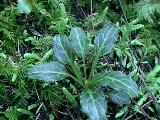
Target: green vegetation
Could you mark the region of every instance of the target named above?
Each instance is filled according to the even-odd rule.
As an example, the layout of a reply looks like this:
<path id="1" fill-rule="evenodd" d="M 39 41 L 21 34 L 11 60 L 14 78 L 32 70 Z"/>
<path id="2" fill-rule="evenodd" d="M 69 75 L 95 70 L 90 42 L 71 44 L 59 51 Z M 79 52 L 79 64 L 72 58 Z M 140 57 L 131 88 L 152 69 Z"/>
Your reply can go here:
<path id="1" fill-rule="evenodd" d="M 160 81 L 160 14 L 160 0 L 16 0 L 2 0 L 0 4 L 0 95 L 0 120 L 66 120 L 121 120 L 143 119 L 160 120 Z"/>

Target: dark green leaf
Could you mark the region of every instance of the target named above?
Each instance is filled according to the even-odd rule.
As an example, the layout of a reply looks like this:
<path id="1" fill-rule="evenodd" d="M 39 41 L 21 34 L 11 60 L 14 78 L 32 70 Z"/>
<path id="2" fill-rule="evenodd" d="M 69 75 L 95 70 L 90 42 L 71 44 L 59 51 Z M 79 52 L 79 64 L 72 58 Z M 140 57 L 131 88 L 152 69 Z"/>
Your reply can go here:
<path id="1" fill-rule="evenodd" d="M 107 112 L 106 107 L 105 98 L 103 93 L 99 91 L 93 90 L 88 89 L 88 90 L 83 91 L 81 94 L 80 99 L 80 103 L 84 112 L 86 113 L 91 120 L 106 120 L 106 110 Z"/>
<path id="2" fill-rule="evenodd" d="M 29 74 L 28 72 L 30 78 L 42 80 L 47 81 L 56 81 L 64 79 L 66 76 L 67 78 L 67 72 L 65 68 L 65 66 L 64 66 L 58 62 L 54 61 L 55 62 L 45 63 L 41 63 L 34 66 L 29 70 Z"/>
<path id="3" fill-rule="evenodd" d="M 114 89 L 118 91 L 121 91 L 128 94 L 130 97 L 134 97 L 138 95 L 139 91 L 137 84 L 128 76 L 125 74 L 119 71 L 112 71 L 114 72 L 109 72 L 105 74 L 104 73 L 100 76 L 102 76 L 100 79 L 101 85 L 109 86 Z"/>
<path id="4" fill-rule="evenodd" d="M 116 103 L 120 105 L 125 105 L 123 104 L 127 105 L 131 103 L 131 101 L 128 95 L 128 94 L 125 93 L 120 91 L 112 90 L 108 95 L 109 98 L 115 103 Z"/>
<path id="5" fill-rule="evenodd" d="M 114 46 L 115 42 L 116 43 L 118 36 L 118 30 L 117 26 L 111 23 L 109 23 L 103 27 L 98 33 L 94 40 L 94 45 L 95 45 L 97 50 L 100 54 L 104 54 L 109 53 Z"/>
<path id="6" fill-rule="evenodd" d="M 67 36 L 61 34 L 59 35 L 55 35 L 53 38 L 53 42 L 55 57 L 61 62 L 65 64 L 69 63 L 73 63 L 74 57 L 74 52 L 71 46 L 71 45 L 70 41 L 69 41 Z"/>
<path id="7" fill-rule="evenodd" d="M 18 8 L 20 13 L 24 13 L 29 14 L 30 13 L 32 9 L 31 6 L 27 0 L 18 0 Z"/>
<path id="8" fill-rule="evenodd" d="M 71 40 L 71 43 L 73 48 L 77 54 L 83 58 L 85 57 L 88 52 L 89 46 L 87 41 L 87 37 L 85 33 L 81 28 L 77 27 L 72 27 L 74 28 L 71 28 L 70 36 Z"/>

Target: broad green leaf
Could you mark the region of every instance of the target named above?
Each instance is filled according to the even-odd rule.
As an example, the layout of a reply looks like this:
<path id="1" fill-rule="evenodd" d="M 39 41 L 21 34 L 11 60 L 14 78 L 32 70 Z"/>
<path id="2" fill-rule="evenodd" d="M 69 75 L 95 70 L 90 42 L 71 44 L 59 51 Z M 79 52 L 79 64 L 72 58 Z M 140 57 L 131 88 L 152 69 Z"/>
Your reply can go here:
<path id="1" fill-rule="evenodd" d="M 42 80 L 47 81 L 54 81 L 63 80 L 66 76 L 67 78 L 67 72 L 64 65 L 63 65 L 58 62 L 54 61 L 55 62 L 45 63 L 41 63 L 36 65 L 31 68 L 30 68 L 28 73 L 30 78 Z"/>
<path id="2" fill-rule="evenodd" d="M 100 78 L 101 85 L 109 86 L 117 91 L 121 91 L 128 94 L 130 97 L 134 97 L 138 95 L 139 91 L 137 84 L 131 79 L 132 78 L 123 73 L 119 71 L 112 71 L 114 72 L 109 72 L 105 74 L 103 72 L 102 76 L 104 76 Z"/>
<path id="3" fill-rule="evenodd" d="M 28 1 L 26 0 L 18 0 L 18 8 L 20 13 L 24 13 L 29 14 L 31 12 L 32 8 Z"/>
<path id="4" fill-rule="evenodd" d="M 131 103 L 130 96 L 129 98 L 128 94 L 125 93 L 120 91 L 112 90 L 108 95 L 108 96 L 113 102 L 118 104 L 121 105 L 121 106 L 125 104 L 126 105 L 130 104 Z"/>
<path id="5" fill-rule="evenodd" d="M 98 53 L 103 54 L 109 53 L 114 46 L 117 40 L 118 36 L 118 30 L 117 26 L 111 23 L 109 23 L 103 27 L 98 33 L 94 40 L 94 45 L 95 45 L 98 52 Z"/>
<path id="6" fill-rule="evenodd" d="M 76 53 L 83 58 L 85 57 L 88 52 L 89 46 L 87 40 L 87 38 L 86 34 L 81 28 L 77 27 L 73 27 L 72 29 L 71 27 L 70 37 L 72 46 Z"/>
<path id="7" fill-rule="evenodd" d="M 53 38 L 54 53 L 56 58 L 61 62 L 65 64 L 69 63 L 73 63 L 74 57 L 74 52 L 71 46 L 71 45 L 70 41 L 69 41 L 67 36 L 60 34 L 59 35 L 55 35 Z"/>
<path id="8" fill-rule="evenodd" d="M 99 91 L 93 90 L 87 89 L 89 90 L 86 90 L 82 91 L 81 95 L 80 96 L 80 103 L 84 112 L 87 114 L 90 120 L 106 120 L 106 111 L 107 111 L 104 94 L 103 93 Z"/>

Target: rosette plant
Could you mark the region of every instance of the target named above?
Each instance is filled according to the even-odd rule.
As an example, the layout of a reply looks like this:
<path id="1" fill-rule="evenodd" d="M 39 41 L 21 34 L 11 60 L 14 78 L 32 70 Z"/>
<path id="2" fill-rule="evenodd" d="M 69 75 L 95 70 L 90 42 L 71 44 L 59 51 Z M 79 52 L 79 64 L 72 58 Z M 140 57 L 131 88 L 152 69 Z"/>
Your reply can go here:
<path id="1" fill-rule="evenodd" d="M 121 105 L 126 104 L 130 104 L 132 98 L 137 96 L 139 91 L 137 84 L 127 75 L 120 71 L 104 71 L 98 72 L 97 68 L 97 64 L 101 55 L 108 54 L 112 49 L 116 43 L 118 36 L 118 27 L 112 23 L 108 23 L 101 29 L 97 33 L 93 41 L 92 48 L 91 50 L 89 42 L 88 42 L 86 33 L 79 27 L 75 27 L 71 28 L 70 36 L 68 37 L 63 34 L 58 34 L 53 37 L 53 48 L 54 54 L 57 60 L 57 61 L 50 62 L 44 63 L 40 63 L 36 65 L 29 69 L 29 77 L 33 79 L 37 79 L 42 80 L 48 82 L 52 82 L 59 81 L 67 79 L 75 81 L 78 85 L 78 89 L 80 88 L 81 93 L 78 95 L 80 100 L 80 104 L 83 111 L 88 116 L 90 120 L 106 120 L 107 108 L 107 103 L 106 98 L 110 98 L 112 101 Z M 89 51 L 92 51 L 92 61 L 90 62 L 87 61 Z M 103 91 L 103 89 L 99 89 L 107 87 L 110 89 L 107 91 Z M 83 63 L 78 63 L 76 59 L 80 59 Z M 68 71 L 68 67 L 70 68 Z"/>

